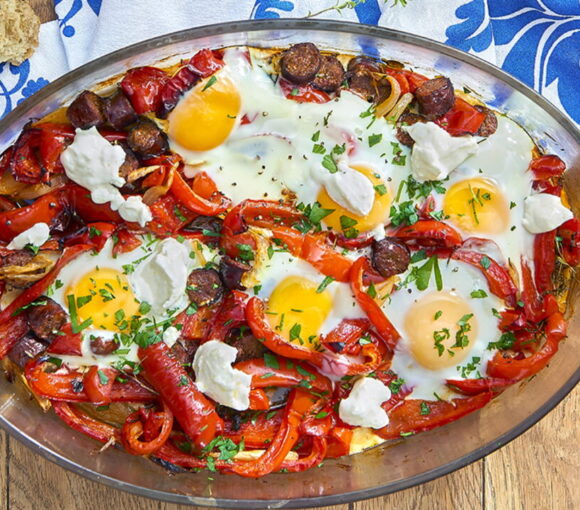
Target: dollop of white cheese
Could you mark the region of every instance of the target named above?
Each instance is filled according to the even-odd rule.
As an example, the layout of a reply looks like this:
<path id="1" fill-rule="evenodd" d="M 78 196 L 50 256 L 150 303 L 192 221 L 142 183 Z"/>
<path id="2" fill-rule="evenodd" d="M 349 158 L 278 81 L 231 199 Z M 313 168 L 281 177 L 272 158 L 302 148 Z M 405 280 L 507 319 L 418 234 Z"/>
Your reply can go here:
<path id="1" fill-rule="evenodd" d="M 129 277 L 131 285 L 136 296 L 141 302 L 145 301 L 150 304 L 153 315 L 158 316 L 164 316 L 167 310 L 184 308 L 187 304 L 186 286 L 188 276 L 195 262 L 189 257 L 190 251 L 186 243 L 181 243 L 173 238 L 168 238 L 158 243 L 152 255 L 142 262 L 135 271 Z"/>
<path id="2" fill-rule="evenodd" d="M 354 214 L 360 216 L 365 216 L 369 214 L 373 206 L 375 193 L 372 183 L 365 175 L 351 168 L 343 161 L 339 161 L 337 165 L 338 171 L 325 177 L 324 184 L 326 190 L 331 198 L 338 204 Z"/>
<path id="3" fill-rule="evenodd" d="M 200 346 L 196 352 L 192 366 L 195 373 L 197 387 L 200 391 L 219 403 L 239 411 L 248 410 L 252 376 L 232 367 L 237 355 L 237 349 L 218 340 L 210 340 Z"/>
<path id="4" fill-rule="evenodd" d="M 376 429 L 386 426 L 389 422 L 388 414 L 380 405 L 391 398 L 391 392 L 387 386 L 377 379 L 365 377 L 356 381 L 348 397 L 340 401 L 339 408 L 339 416 L 345 423 L 355 426 L 368 427 Z"/>
<path id="5" fill-rule="evenodd" d="M 49 226 L 45 223 L 40 222 L 14 237 L 11 242 L 7 246 L 8 249 L 17 250 L 25 248 L 28 245 L 32 245 L 38 247 L 44 244 L 49 239 L 50 235 Z"/>
<path id="6" fill-rule="evenodd" d="M 142 203 L 141 197 L 129 197 L 126 201 L 118 189 L 124 185 L 125 181 L 119 174 L 119 168 L 124 163 L 126 155 L 122 147 L 118 145 L 112 145 L 93 127 L 87 130 L 77 129 L 73 143 L 64 150 L 61 156 L 61 160 L 68 178 L 90 191 L 91 199 L 95 204 L 102 204 L 109 203 L 111 208 L 115 211 L 119 210 L 121 217 L 127 221 L 137 221 L 142 227 L 153 218 L 149 207 Z"/>
<path id="7" fill-rule="evenodd" d="M 539 193 L 525 198 L 524 203 L 524 214 L 522 222 L 528 233 L 537 234 L 547 232 L 557 228 L 565 222 L 573 218 L 573 213 L 561 203 L 560 197 L 546 193 Z"/>
<path id="8" fill-rule="evenodd" d="M 473 136 L 453 137 L 443 129 L 433 122 L 418 123 L 404 128 L 414 140 L 411 156 L 411 168 L 413 177 L 420 182 L 444 179 L 467 158 L 478 152 L 478 144 Z"/>
<path id="9" fill-rule="evenodd" d="M 162 338 L 164 343 L 170 348 L 174 345 L 180 336 L 180 332 L 176 327 L 172 326 L 168 327 L 163 333 Z"/>

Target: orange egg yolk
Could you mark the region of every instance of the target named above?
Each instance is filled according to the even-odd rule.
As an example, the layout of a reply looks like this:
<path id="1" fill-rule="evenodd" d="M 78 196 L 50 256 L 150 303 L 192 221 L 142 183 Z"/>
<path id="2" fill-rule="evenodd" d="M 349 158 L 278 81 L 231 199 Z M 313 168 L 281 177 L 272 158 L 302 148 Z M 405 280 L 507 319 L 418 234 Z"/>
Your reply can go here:
<path id="1" fill-rule="evenodd" d="M 328 290 L 317 292 L 319 284 L 298 276 L 289 276 L 279 283 L 269 297 L 267 312 L 267 316 L 272 328 L 289 341 L 310 348 L 315 348 L 318 344 L 318 338 L 321 327 L 332 309 L 333 302 L 332 297 Z"/>
<path id="2" fill-rule="evenodd" d="M 411 308 L 405 317 L 404 326 L 410 345 L 411 354 L 418 363 L 429 370 L 439 370 L 458 364 L 466 358 L 477 335 L 477 321 L 469 305 L 457 295 L 446 292 L 434 292 L 419 299 Z"/>
<path id="3" fill-rule="evenodd" d="M 134 296 L 127 278 L 120 272 L 114 269 L 106 268 L 101 268 L 90 271 L 67 289 L 67 300 L 70 294 L 74 297 L 79 324 L 87 320 L 92 319 L 92 327 L 115 331 L 119 330 L 118 324 L 124 319 L 138 314 L 139 304 Z"/>
<path id="4" fill-rule="evenodd" d="M 369 214 L 363 217 L 354 214 L 350 211 L 337 204 L 330 196 L 324 188 L 319 192 L 317 199 L 323 208 L 328 209 L 333 209 L 334 212 L 325 217 L 323 221 L 326 225 L 337 231 L 343 231 L 349 228 L 353 228 L 361 232 L 371 230 L 378 225 L 386 222 L 389 212 L 391 197 L 389 188 L 375 174 L 372 170 L 366 167 L 358 166 L 351 167 L 366 176 L 372 183 L 375 188 L 375 193 L 373 206 Z M 353 222 L 341 222 L 341 217 L 345 217 L 357 222 L 351 227 L 347 226 Z"/>
<path id="5" fill-rule="evenodd" d="M 449 216 L 450 221 L 466 232 L 476 232 L 493 234 L 502 232 L 507 229 L 510 217 L 508 204 L 503 195 L 493 182 L 482 178 L 475 178 L 461 181 L 456 183 L 450 187 L 444 198 L 443 210 L 445 215 Z"/>
<path id="6" fill-rule="evenodd" d="M 241 100 L 239 93 L 230 79 L 225 75 L 218 73 L 199 83 L 181 99 L 168 118 L 169 124 L 168 132 L 170 138 L 186 149 L 197 151 L 203 151 L 210 150 L 222 144 L 229 136 L 234 126 L 240 110 Z"/>

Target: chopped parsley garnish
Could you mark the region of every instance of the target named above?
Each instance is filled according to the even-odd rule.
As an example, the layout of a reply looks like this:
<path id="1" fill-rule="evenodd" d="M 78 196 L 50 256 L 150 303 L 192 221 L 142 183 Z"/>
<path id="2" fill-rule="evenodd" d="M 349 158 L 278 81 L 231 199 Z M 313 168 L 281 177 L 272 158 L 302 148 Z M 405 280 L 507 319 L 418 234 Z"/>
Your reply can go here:
<path id="1" fill-rule="evenodd" d="M 267 352 L 265 353 L 264 354 L 264 362 L 267 367 L 277 370 L 280 368 L 278 360 L 273 354 Z"/>
<path id="2" fill-rule="evenodd" d="M 332 278 L 334 277 L 326 276 L 316 290 L 316 293 L 321 293 L 336 279 Z"/>
<path id="3" fill-rule="evenodd" d="M 486 256 L 483 256 L 480 261 L 480 265 L 485 269 L 488 270 L 491 264 L 491 263 L 490 259 Z"/>
<path id="4" fill-rule="evenodd" d="M 300 338 L 301 330 L 301 325 L 297 323 L 295 323 L 291 328 L 289 331 L 289 337 L 291 341 Z"/>
<path id="5" fill-rule="evenodd" d="M 475 372 L 480 363 L 481 359 L 480 357 L 474 356 L 469 363 L 464 366 L 458 366 L 457 369 L 461 373 L 461 377 L 465 379 L 469 377 L 471 373 Z M 481 374 L 478 373 L 479 377 L 477 378 L 481 378 Z"/>
<path id="6" fill-rule="evenodd" d="M 381 142 L 382 138 L 382 134 L 371 134 L 373 135 L 369 135 L 368 140 L 369 147 L 374 147 L 372 146 L 376 145 Z"/>
<path id="7" fill-rule="evenodd" d="M 455 336 L 456 342 L 452 347 L 462 348 L 466 347 L 469 343 L 469 339 L 467 334 L 472 328 L 468 321 L 473 317 L 473 314 L 467 314 L 460 318 L 460 320 L 456 323 L 460 326 Z"/>
<path id="8" fill-rule="evenodd" d="M 355 227 L 358 223 L 358 221 L 345 215 L 340 215 L 340 222 L 341 228 L 345 236 L 350 239 L 358 237 L 359 231 Z"/>
<path id="9" fill-rule="evenodd" d="M 78 316 L 76 303 L 74 295 L 70 294 L 71 295 L 67 295 L 67 301 L 71 323 L 71 329 L 74 334 L 80 333 L 84 329 L 88 327 L 93 324 L 92 318 L 88 318 L 88 319 L 79 324 L 78 320 Z"/>
<path id="10" fill-rule="evenodd" d="M 487 347 L 488 350 L 496 350 L 494 349 L 506 350 L 512 348 L 516 340 L 515 335 L 511 332 L 507 331 L 502 334 L 497 342 L 490 342 Z"/>
<path id="11" fill-rule="evenodd" d="M 394 394 L 398 394 L 401 388 L 405 383 L 405 379 L 397 378 L 392 381 L 388 384 L 390 391 Z"/>
<path id="12" fill-rule="evenodd" d="M 420 414 L 423 415 L 428 415 L 431 413 L 431 409 L 430 408 L 426 402 L 421 402 L 420 407 Z"/>
<path id="13" fill-rule="evenodd" d="M 322 208 L 319 202 L 315 202 L 312 204 L 305 205 L 301 203 L 296 207 L 305 214 L 300 223 L 293 225 L 302 233 L 306 233 L 312 230 L 317 231 L 321 230 L 320 222 L 323 219 L 334 211 L 334 209 L 328 209 Z"/>
<path id="14" fill-rule="evenodd" d="M 203 92 L 214 85 L 217 81 L 217 77 L 214 75 L 212 76 L 211 76 L 205 85 L 202 89 L 202 93 Z"/>
<path id="15" fill-rule="evenodd" d="M 243 244 L 238 243 L 236 246 L 238 250 L 238 258 L 239 258 L 244 261 L 253 261 L 254 259 L 254 254 L 253 250 L 251 246 L 247 244 Z"/>
<path id="16" fill-rule="evenodd" d="M 488 297 L 488 295 L 486 291 L 482 289 L 478 289 L 471 292 L 470 295 L 473 298 L 483 298 Z"/>
<path id="17" fill-rule="evenodd" d="M 387 189 L 385 185 L 384 184 L 380 184 L 374 186 L 375 191 L 381 196 L 385 195 L 387 193 Z"/>
<path id="18" fill-rule="evenodd" d="M 391 219 L 391 224 L 396 227 L 402 225 L 413 225 L 419 220 L 419 216 L 415 207 L 412 201 L 406 201 L 396 205 L 394 204 L 391 206 L 389 215 Z"/>
<path id="19" fill-rule="evenodd" d="M 183 214 L 179 208 L 178 206 L 174 206 L 174 213 L 177 218 L 182 222 L 186 222 L 187 220 L 187 219 Z"/>
<path id="20" fill-rule="evenodd" d="M 109 379 L 106 375 L 102 370 L 98 370 L 97 372 L 100 384 L 102 385 L 106 385 L 109 381 Z"/>

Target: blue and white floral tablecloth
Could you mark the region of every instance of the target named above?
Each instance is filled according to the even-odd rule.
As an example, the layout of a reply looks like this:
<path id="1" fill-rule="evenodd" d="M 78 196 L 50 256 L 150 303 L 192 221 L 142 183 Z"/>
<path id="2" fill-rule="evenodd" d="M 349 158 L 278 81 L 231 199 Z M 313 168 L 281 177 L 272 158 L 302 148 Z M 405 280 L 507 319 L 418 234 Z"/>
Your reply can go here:
<path id="1" fill-rule="evenodd" d="M 232 20 L 314 16 L 318 18 L 341 19 L 373 25 L 385 26 L 423 35 L 477 55 L 497 65 L 537 90 L 566 112 L 576 123 L 580 122 L 580 0 L 260 0 L 54 0 L 58 20 L 42 25 L 38 51 L 20 66 L 0 64 L 0 118 L 12 110 L 18 103 L 67 71 L 96 57 L 132 43 L 158 35 L 190 27 Z"/>

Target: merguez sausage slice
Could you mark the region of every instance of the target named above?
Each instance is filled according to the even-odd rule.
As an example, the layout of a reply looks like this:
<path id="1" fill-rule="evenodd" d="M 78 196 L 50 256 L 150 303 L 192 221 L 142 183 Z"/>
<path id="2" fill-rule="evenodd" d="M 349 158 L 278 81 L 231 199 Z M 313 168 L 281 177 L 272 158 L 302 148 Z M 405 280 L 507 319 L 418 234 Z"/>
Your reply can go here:
<path id="1" fill-rule="evenodd" d="M 335 56 L 325 55 L 322 58 L 321 66 L 314 79 L 311 84 L 317 88 L 326 92 L 333 92 L 341 86 L 345 78 L 345 71 L 340 61 Z"/>
<path id="2" fill-rule="evenodd" d="M 190 301 L 198 306 L 202 306 L 212 304 L 219 300 L 222 297 L 224 289 L 218 272 L 212 269 L 199 268 L 191 272 L 187 281 L 187 290 Z"/>
<path id="3" fill-rule="evenodd" d="M 94 92 L 86 90 L 81 93 L 71 104 L 68 108 L 66 114 L 69 121 L 75 128 L 88 129 L 92 127 L 100 127 L 106 123 L 106 118 L 104 108 L 104 100 Z"/>
<path id="4" fill-rule="evenodd" d="M 382 240 L 373 242 L 372 251 L 372 264 L 375 270 L 384 277 L 387 278 L 405 271 L 410 263 L 410 253 L 408 248 L 403 244 L 391 238 L 386 237 Z"/>
<path id="5" fill-rule="evenodd" d="M 322 62 L 322 58 L 318 49 L 313 43 L 301 43 L 292 46 L 284 52 L 280 62 L 281 68 L 281 72 L 284 78 L 295 84 L 304 84 L 313 80 L 321 67 Z"/>
<path id="6" fill-rule="evenodd" d="M 455 98 L 453 86 L 451 80 L 446 77 L 440 77 L 428 80 L 416 88 L 415 94 L 419 107 L 421 113 L 432 118 L 438 117 L 445 114 L 452 108 L 455 103 Z"/>

